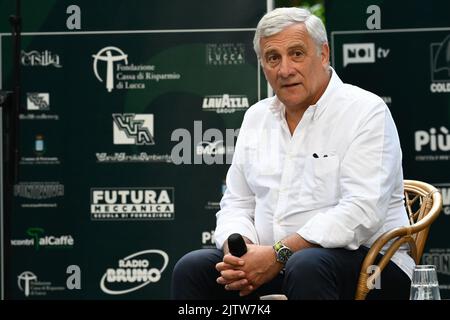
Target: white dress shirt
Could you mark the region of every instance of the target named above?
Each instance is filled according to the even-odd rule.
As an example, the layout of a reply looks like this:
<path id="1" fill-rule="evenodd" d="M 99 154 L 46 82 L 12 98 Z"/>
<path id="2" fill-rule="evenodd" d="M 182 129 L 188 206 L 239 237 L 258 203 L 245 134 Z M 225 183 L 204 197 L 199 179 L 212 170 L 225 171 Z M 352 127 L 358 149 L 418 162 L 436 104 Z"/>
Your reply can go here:
<path id="1" fill-rule="evenodd" d="M 270 245 L 296 232 L 308 241 L 326 248 L 345 248 L 354 251 L 362 245 L 369 247 L 383 233 L 395 227 L 409 225 L 403 201 L 403 187 L 402 156 L 397 131 L 389 109 L 381 98 L 356 86 L 343 83 L 331 67 L 332 75 L 326 90 L 316 104 L 308 107 L 291 136 L 285 117 L 285 106 L 275 97 L 265 99 L 252 106 L 245 114 L 236 146 L 232 164 L 229 169 L 226 180 L 227 188 L 220 204 L 222 209 L 217 213 L 217 225 L 214 236 L 217 248 L 221 249 L 228 236 L 233 233 L 239 233 L 248 238 L 255 244 Z M 403 248 L 391 258 L 410 278 L 415 263 Z"/>

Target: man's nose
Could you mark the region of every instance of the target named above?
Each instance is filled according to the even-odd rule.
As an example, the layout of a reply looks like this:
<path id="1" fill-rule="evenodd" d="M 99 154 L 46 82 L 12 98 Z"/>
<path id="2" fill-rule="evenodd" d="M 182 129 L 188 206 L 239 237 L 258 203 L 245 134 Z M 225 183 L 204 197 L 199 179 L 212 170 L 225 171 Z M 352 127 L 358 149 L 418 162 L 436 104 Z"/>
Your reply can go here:
<path id="1" fill-rule="evenodd" d="M 291 60 L 287 58 L 285 58 L 281 60 L 280 67 L 278 71 L 279 76 L 283 78 L 286 78 L 290 76 L 294 73 L 294 70 L 293 65 Z"/>

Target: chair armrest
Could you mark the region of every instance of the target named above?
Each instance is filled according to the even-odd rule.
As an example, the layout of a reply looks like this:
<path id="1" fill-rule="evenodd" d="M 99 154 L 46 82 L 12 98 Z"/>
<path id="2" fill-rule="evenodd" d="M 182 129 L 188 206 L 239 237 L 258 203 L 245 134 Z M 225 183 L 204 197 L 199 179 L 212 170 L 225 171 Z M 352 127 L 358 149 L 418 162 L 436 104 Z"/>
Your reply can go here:
<path id="1" fill-rule="evenodd" d="M 389 262 L 392 257 L 402 244 L 408 243 L 410 247 L 412 256 L 416 261 L 417 251 L 415 241 L 411 235 L 427 227 L 427 225 L 422 225 L 422 228 L 418 229 L 411 226 L 401 227 L 395 228 L 382 234 L 373 244 L 367 254 L 362 264 L 355 297 L 356 300 L 364 300 L 369 291 L 373 288 L 373 284 L 375 280 L 381 273 Z M 388 247 L 382 258 L 378 263 L 374 273 L 370 275 L 369 272 L 369 268 L 373 266 L 376 258 L 385 245 L 390 241 L 395 240 Z"/>

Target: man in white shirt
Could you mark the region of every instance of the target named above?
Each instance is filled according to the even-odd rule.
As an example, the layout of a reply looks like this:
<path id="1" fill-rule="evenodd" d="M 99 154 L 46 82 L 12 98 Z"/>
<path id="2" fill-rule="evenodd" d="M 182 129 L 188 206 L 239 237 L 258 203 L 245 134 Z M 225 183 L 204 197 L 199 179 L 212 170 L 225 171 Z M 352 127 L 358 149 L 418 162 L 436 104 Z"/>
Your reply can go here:
<path id="1" fill-rule="evenodd" d="M 275 92 L 275 96 L 258 102 L 247 111 L 242 124 L 232 164 L 227 175 L 227 189 L 222 199 L 215 232 L 216 249 L 197 250 L 184 256 L 174 268 L 172 283 L 172 297 L 176 299 L 211 299 L 236 298 L 240 296 L 254 297 L 269 293 L 284 293 L 290 299 L 353 299 L 362 260 L 375 239 L 387 230 L 409 224 L 403 203 L 403 178 L 400 146 L 397 131 L 389 110 L 381 98 L 358 87 L 343 83 L 329 64 L 329 48 L 325 29 L 320 19 L 301 8 L 278 8 L 264 16 L 259 23 L 254 37 L 254 47 L 268 81 Z M 413 262 L 404 249 L 396 254 L 381 275 L 381 289 L 371 291 L 368 298 L 397 299 L 408 298 Z M 247 244 L 247 253 L 239 258 L 228 253 L 227 238 L 233 233 L 241 234 Z"/>

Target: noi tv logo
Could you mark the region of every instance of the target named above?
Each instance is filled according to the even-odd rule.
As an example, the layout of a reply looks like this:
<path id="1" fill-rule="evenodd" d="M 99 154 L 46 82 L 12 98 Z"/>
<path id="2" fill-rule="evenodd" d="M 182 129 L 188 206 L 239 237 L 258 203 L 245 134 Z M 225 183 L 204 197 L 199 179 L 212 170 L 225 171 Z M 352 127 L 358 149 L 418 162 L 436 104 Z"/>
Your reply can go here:
<path id="1" fill-rule="evenodd" d="M 343 66 L 345 67 L 351 63 L 375 63 L 375 43 L 356 43 L 354 44 L 343 44 Z"/>
<path id="2" fill-rule="evenodd" d="M 113 90 L 114 86 L 114 62 L 125 61 L 125 64 L 128 64 L 128 55 L 124 53 L 121 49 L 113 46 L 109 46 L 102 49 L 92 56 L 94 58 L 93 65 L 93 70 L 96 77 L 101 83 L 104 80 L 99 76 L 98 69 L 98 62 L 101 61 L 106 62 L 106 87 L 109 93 Z"/>
<path id="3" fill-rule="evenodd" d="M 382 59 L 383 58 L 387 58 L 390 51 L 390 49 L 384 49 L 381 47 L 375 48 L 375 43 L 354 43 L 352 44 L 343 44 L 343 65 L 345 68 L 348 64 L 367 63 L 375 63 L 376 58 Z"/>
<path id="4" fill-rule="evenodd" d="M 119 260 L 117 268 L 108 268 L 100 281 L 100 288 L 104 293 L 112 295 L 120 295 L 132 292 L 142 288 L 152 283 L 156 283 L 161 279 L 161 275 L 167 267 L 169 260 L 168 254 L 161 250 L 153 249 L 137 252 Z M 160 266 L 158 267 L 152 267 L 152 265 Z"/>

